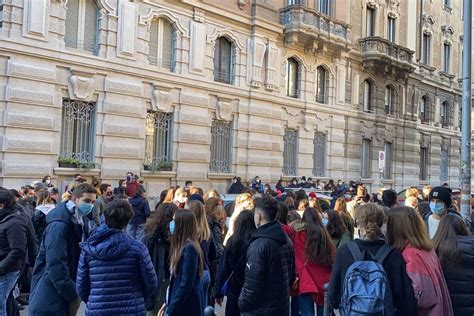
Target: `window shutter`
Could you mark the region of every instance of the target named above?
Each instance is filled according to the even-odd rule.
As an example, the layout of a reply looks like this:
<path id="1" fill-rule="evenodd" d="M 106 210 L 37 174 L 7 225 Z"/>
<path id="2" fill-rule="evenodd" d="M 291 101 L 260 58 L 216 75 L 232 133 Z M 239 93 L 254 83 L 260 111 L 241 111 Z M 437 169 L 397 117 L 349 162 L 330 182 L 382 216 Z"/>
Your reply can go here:
<path id="1" fill-rule="evenodd" d="M 153 20 L 150 27 L 149 53 L 148 58 L 150 64 L 157 65 L 158 61 L 158 40 L 159 24 L 159 20 Z"/>
<path id="2" fill-rule="evenodd" d="M 84 35 L 83 50 L 95 53 L 97 52 L 97 44 L 98 22 L 98 10 L 96 5 L 90 0 L 85 0 L 85 5 L 84 28 Z"/>
<path id="3" fill-rule="evenodd" d="M 161 44 L 162 54 L 162 67 L 172 70 L 173 66 L 173 43 L 173 29 L 171 25 L 171 24 L 164 20 L 162 24 L 163 28 L 162 33 L 163 36 Z"/>
<path id="4" fill-rule="evenodd" d="M 65 36 L 64 38 L 66 47 L 77 48 L 78 40 L 78 26 L 79 20 L 78 22 L 79 14 L 79 0 L 69 0 L 67 4 L 66 18 L 65 25 Z"/>

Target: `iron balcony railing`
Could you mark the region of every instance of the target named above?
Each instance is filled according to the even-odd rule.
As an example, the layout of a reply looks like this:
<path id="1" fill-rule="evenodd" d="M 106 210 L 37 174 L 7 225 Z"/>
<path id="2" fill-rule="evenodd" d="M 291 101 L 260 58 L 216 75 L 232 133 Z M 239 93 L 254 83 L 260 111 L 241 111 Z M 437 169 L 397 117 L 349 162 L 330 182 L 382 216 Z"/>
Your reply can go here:
<path id="1" fill-rule="evenodd" d="M 379 37 L 367 37 L 359 40 L 360 48 L 364 58 L 388 58 L 392 61 L 400 64 L 400 66 L 404 66 L 411 69 L 413 67 L 412 62 L 414 51 L 407 48 L 394 43 L 386 39 Z"/>

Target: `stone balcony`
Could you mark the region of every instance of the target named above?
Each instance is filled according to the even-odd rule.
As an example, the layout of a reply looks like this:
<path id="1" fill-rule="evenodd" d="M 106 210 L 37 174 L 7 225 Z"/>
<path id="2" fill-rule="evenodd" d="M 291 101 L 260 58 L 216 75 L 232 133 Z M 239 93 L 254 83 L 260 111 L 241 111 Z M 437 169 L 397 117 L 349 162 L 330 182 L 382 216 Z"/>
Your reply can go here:
<path id="1" fill-rule="evenodd" d="M 351 33 L 349 25 L 317 11 L 309 8 L 303 5 L 290 5 L 280 10 L 280 22 L 284 27 L 285 44 L 290 45 L 301 43 L 308 49 L 316 52 L 317 51 L 325 50 L 329 47 L 336 50 L 349 50 L 351 45 Z"/>
<path id="2" fill-rule="evenodd" d="M 396 44 L 386 39 L 379 37 L 367 37 L 359 40 L 360 49 L 362 54 L 364 68 L 370 68 L 379 72 L 381 71 L 386 74 L 393 74 L 402 78 L 416 69 L 412 62 L 414 53 L 414 51 L 402 46 Z"/>

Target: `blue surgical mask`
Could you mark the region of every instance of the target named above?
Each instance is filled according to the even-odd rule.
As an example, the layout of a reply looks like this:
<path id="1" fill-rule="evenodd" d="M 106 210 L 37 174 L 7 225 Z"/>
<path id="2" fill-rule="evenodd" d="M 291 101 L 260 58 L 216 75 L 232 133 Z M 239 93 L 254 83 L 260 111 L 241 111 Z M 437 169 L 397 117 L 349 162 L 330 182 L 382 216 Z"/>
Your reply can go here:
<path id="1" fill-rule="evenodd" d="M 328 219 L 326 218 L 322 218 L 322 224 L 326 227 L 328 224 Z"/>
<path id="2" fill-rule="evenodd" d="M 132 176 L 128 175 L 127 174 L 126 180 L 127 182 L 131 182 L 132 178 Z"/>
<path id="3" fill-rule="evenodd" d="M 429 207 L 430 205 L 430 209 L 434 215 L 435 214 L 439 215 L 442 214 L 445 210 L 445 205 L 443 202 L 437 201 L 439 202 L 430 202 Z"/>
<path id="4" fill-rule="evenodd" d="M 169 224 L 169 230 L 171 235 L 173 235 L 175 230 L 175 222 L 173 219 Z"/>
<path id="5" fill-rule="evenodd" d="M 86 203 L 81 203 L 77 209 L 78 214 L 82 216 L 86 216 L 91 213 L 91 212 L 93 208 L 93 204 Z"/>

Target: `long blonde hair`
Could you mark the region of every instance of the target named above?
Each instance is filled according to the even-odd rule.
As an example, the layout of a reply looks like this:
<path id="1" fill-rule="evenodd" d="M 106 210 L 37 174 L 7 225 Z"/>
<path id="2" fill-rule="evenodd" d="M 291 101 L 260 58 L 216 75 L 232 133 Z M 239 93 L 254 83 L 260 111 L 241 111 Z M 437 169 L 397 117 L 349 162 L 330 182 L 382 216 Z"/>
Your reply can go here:
<path id="1" fill-rule="evenodd" d="M 174 187 L 170 187 L 168 190 L 166 195 L 162 203 L 172 203 L 174 198 L 175 193 L 175 189 Z"/>
<path id="2" fill-rule="evenodd" d="M 248 203 L 249 207 L 244 208 L 247 209 L 251 210 L 254 206 L 252 196 L 248 193 L 242 193 L 237 196 L 235 200 L 235 205 L 234 209 L 241 205 L 245 203 Z"/>
<path id="3" fill-rule="evenodd" d="M 210 239 L 211 235 L 210 229 L 208 224 L 205 210 L 204 205 L 199 201 L 195 200 L 188 203 L 188 205 L 189 209 L 193 212 L 196 218 L 197 224 L 198 241 L 207 241 Z"/>

